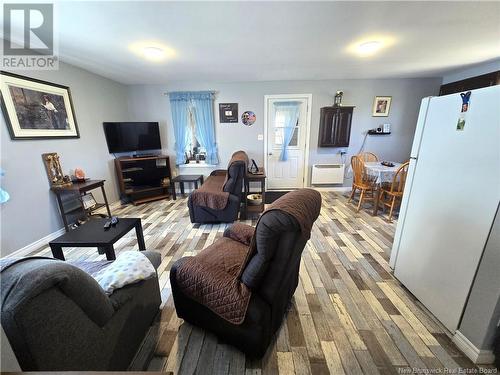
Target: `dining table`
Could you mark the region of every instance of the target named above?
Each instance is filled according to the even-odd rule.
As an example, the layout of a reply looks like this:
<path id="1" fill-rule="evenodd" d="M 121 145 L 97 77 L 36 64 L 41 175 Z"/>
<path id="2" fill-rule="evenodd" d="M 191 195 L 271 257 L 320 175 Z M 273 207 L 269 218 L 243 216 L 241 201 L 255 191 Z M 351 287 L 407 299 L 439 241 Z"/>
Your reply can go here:
<path id="1" fill-rule="evenodd" d="M 391 163 L 393 166 L 384 165 L 379 161 L 374 162 L 364 162 L 366 172 L 369 176 L 373 177 L 376 190 L 375 197 L 374 207 L 372 215 L 375 216 L 377 215 L 378 207 L 380 196 L 380 189 L 383 183 L 392 183 L 393 178 L 396 173 L 398 169 L 402 164 L 397 162 L 383 162 L 386 163 Z"/>

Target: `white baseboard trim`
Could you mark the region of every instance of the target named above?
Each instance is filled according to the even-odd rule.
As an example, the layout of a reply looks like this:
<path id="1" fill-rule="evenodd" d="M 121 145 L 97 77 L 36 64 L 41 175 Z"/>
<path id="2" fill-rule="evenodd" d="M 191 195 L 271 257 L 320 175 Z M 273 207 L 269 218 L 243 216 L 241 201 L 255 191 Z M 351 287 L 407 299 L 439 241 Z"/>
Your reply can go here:
<path id="1" fill-rule="evenodd" d="M 51 233 L 40 239 L 23 247 L 23 248 L 17 250 L 12 253 L 8 254 L 7 257 L 22 257 L 46 245 L 51 241 L 55 239 L 65 233 L 64 227 Z"/>
<path id="2" fill-rule="evenodd" d="M 494 363 L 495 357 L 492 350 L 485 350 L 479 349 L 466 338 L 458 329 L 452 339 L 453 343 L 475 364 L 490 364 Z"/>
<path id="3" fill-rule="evenodd" d="M 5 256 L 6 257 L 22 257 L 46 245 L 51 241 L 55 239 L 65 233 L 65 228 L 63 227 L 56 231 L 48 234 L 42 238 L 31 243 Z M 111 210 L 122 203 L 119 200 L 109 204 Z M 99 212 L 105 213 L 106 208 L 102 207 Z"/>

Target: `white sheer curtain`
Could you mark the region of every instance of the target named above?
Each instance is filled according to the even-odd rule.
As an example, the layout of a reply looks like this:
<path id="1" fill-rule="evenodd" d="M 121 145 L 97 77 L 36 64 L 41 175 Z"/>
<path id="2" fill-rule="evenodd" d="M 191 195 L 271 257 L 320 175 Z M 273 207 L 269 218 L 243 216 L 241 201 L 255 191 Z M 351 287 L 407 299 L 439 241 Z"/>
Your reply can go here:
<path id="1" fill-rule="evenodd" d="M 278 102 L 274 103 L 276 114 L 280 114 L 284 119 L 284 137 L 283 141 L 282 148 L 279 160 L 284 161 L 288 160 L 288 147 L 291 140 L 300 115 L 300 108 L 301 102 L 297 101 L 289 101 L 285 102 Z"/>

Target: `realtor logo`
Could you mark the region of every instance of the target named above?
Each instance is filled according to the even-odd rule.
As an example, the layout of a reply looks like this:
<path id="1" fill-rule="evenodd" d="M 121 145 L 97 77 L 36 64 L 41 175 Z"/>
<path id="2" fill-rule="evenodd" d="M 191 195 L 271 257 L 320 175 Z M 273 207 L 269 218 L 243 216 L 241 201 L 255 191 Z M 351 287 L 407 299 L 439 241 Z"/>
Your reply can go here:
<path id="1" fill-rule="evenodd" d="M 54 52 L 54 19 L 53 4 L 42 4 L 38 3 L 30 4 L 4 4 L 3 9 L 3 22 L 4 26 L 3 31 L 4 36 L 3 45 L 3 49 L 2 68 L 11 69 L 28 70 L 50 70 L 58 68 L 57 59 Z"/>

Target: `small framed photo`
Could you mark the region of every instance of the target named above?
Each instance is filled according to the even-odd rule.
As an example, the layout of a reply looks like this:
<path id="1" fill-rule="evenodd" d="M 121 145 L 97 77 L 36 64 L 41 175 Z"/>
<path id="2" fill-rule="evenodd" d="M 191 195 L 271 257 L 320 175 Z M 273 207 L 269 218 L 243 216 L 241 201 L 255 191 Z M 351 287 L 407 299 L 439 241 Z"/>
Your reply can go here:
<path id="1" fill-rule="evenodd" d="M 81 196 L 82 203 L 85 210 L 88 210 L 94 208 L 96 205 L 97 204 L 95 199 L 92 193 L 88 193 L 86 194 Z"/>
<path id="2" fill-rule="evenodd" d="M 0 87 L 2 108 L 11 138 L 15 140 L 26 139 L 69 138 L 79 138 L 79 133 L 76 121 L 69 87 L 1 71 Z"/>
<path id="3" fill-rule="evenodd" d="M 372 113 L 372 116 L 377 117 L 388 117 L 392 99 L 392 97 L 390 96 L 376 96 L 374 101 Z"/>
<path id="4" fill-rule="evenodd" d="M 220 123 L 237 123 L 238 121 L 238 103 L 220 103 L 219 106 L 219 119 Z"/>

